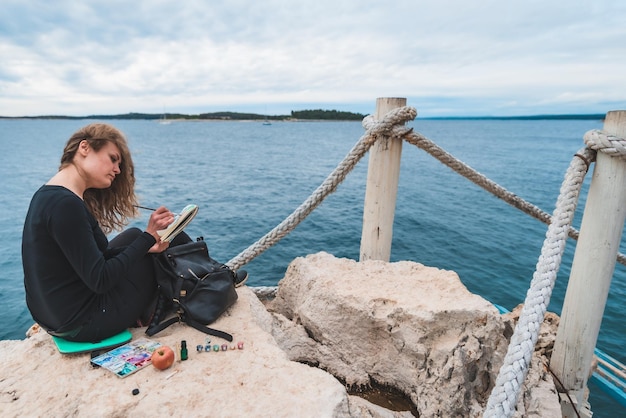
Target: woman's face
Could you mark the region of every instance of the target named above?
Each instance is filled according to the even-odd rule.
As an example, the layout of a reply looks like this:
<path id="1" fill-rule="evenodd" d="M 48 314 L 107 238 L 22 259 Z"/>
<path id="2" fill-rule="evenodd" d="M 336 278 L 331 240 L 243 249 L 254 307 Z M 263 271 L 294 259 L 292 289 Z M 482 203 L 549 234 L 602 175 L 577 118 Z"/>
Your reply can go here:
<path id="1" fill-rule="evenodd" d="M 117 174 L 120 174 L 121 155 L 117 146 L 113 142 L 108 142 L 97 152 L 85 142 L 80 147 L 87 146 L 86 155 L 83 164 L 83 174 L 88 188 L 96 188 L 101 189 L 110 187 Z"/>

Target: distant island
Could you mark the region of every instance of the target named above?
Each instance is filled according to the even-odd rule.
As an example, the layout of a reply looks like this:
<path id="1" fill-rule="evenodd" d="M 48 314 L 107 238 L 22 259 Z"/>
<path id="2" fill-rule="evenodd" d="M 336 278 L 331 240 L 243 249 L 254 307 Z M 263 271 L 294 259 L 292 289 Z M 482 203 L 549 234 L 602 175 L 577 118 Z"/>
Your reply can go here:
<path id="1" fill-rule="evenodd" d="M 244 121 L 256 120 L 273 121 L 316 120 L 339 121 L 361 121 L 366 115 L 360 113 L 332 110 L 313 109 L 309 110 L 291 111 L 291 115 L 264 115 L 252 113 L 226 112 L 228 111 L 219 112 L 194 114 L 170 113 L 161 114 L 133 113 L 110 115 L 69 116 L 59 115 L 24 116 L 16 117 L 0 116 L 0 119 L 62 119 L 75 120 L 88 119 L 111 120 L 157 120 L 165 118 L 169 120 Z M 604 120 L 606 114 L 558 114 L 553 115 L 509 116 L 464 116 L 422 117 L 418 119 L 426 120 L 600 120 Z"/>
<path id="2" fill-rule="evenodd" d="M 346 121 L 360 121 L 366 116 L 362 114 L 342 111 L 316 109 L 312 110 L 291 111 L 291 115 L 264 115 L 252 113 L 224 112 L 203 113 L 194 115 L 178 113 L 152 114 L 144 113 L 132 113 L 112 115 L 65 116 L 61 115 L 53 115 L 10 117 L 0 116 L 0 118 L 7 119 L 68 119 L 72 120 L 83 119 L 120 120 L 158 120 L 164 118 L 171 120 L 231 120 L 235 121 L 248 120 L 263 120 L 276 121 L 299 120 L 323 120 Z"/>

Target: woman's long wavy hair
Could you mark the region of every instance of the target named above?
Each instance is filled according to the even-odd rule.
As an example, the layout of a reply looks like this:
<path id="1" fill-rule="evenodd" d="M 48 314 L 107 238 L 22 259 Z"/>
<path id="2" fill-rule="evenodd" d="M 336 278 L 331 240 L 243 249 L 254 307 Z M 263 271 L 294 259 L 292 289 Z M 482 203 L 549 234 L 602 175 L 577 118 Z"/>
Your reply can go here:
<path id="1" fill-rule="evenodd" d="M 135 183 L 134 166 L 125 135 L 120 131 L 111 125 L 100 123 L 93 123 L 82 128 L 73 134 L 66 144 L 61 159 L 60 170 L 72 164 L 80 143 L 85 139 L 93 150 L 97 152 L 109 142 L 115 144 L 119 150 L 121 155 L 120 173 L 115 178 L 110 187 L 103 189 L 86 189 L 83 198 L 88 208 L 98 222 L 103 231 L 107 234 L 115 230 L 121 230 L 128 222 L 130 218 L 137 216 L 137 211 L 135 207 L 137 200 L 134 189 Z"/>

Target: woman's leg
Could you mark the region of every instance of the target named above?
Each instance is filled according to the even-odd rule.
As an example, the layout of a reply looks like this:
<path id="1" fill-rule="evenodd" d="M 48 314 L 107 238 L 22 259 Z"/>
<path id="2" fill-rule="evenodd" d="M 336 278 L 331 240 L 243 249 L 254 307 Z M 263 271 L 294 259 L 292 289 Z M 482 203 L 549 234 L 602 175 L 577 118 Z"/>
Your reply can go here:
<path id="1" fill-rule="evenodd" d="M 114 335 L 132 326 L 136 326 L 138 320 L 143 316 L 149 316 L 148 312 L 156 300 L 158 288 L 155 277 L 153 255 L 147 254 L 132 266 L 126 279 L 121 281 L 120 284 L 107 293 L 99 296 L 99 308 L 93 315 L 91 319 L 76 336 L 67 338 L 76 341 L 98 341 Z M 124 231 L 111 240 L 109 248 L 116 252 L 120 251 L 136 239 L 136 237 L 143 232 L 137 228 L 131 228 Z"/>
<path id="2" fill-rule="evenodd" d="M 184 244 L 192 241 L 192 240 L 184 231 L 180 233 L 172 240 L 170 246 L 174 246 Z"/>
<path id="3" fill-rule="evenodd" d="M 142 325 L 148 325 L 158 294 L 153 254 L 147 254 L 132 267 L 126 280 L 106 294 L 100 297 L 100 309 L 95 313 L 90 322 L 76 336 L 67 338 L 76 341 L 98 341 L 116 334 L 132 326 L 136 326 L 139 320 Z M 116 248 L 120 251 L 122 247 L 130 244 L 142 231 L 136 228 L 131 228 L 121 233 L 110 241 L 110 248 Z M 192 241 L 186 233 L 182 232 L 172 241 L 171 246 L 183 244 Z"/>
<path id="4" fill-rule="evenodd" d="M 112 239 L 109 243 L 109 248 L 115 248 L 124 247 L 129 245 L 143 232 L 138 228 L 134 227 L 125 230 Z"/>

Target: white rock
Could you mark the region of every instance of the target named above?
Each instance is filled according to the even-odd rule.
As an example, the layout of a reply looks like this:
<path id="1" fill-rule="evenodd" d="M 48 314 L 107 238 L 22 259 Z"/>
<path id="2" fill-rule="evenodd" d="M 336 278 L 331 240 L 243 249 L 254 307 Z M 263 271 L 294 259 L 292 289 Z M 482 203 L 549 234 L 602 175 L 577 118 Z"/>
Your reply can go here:
<path id="1" fill-rule="evenodd" d="M 405 394 L 415 405 L 421 417 L 481 416 L 506 352 L 513 325 L 506 322 L 493 305 L 481 297 L 468 292 L 455 273 L 408 262 L 387 263 L 373 260 L 362 262 L 336 258 L 324 252 L 292 261 L 284 280 L 280 282 L 277 296 L 270 307 L 275 316 L 273 335 L 292 360 L 316 365 L 351 385 L 367 386 L 374 383 L 395 388 Z M 544 417 L 561 416 L 556 393 L 551 377 L 541 368 L 541 360 L 536 356 L 515 416 L 528 416 L 536 413 Z"/>

